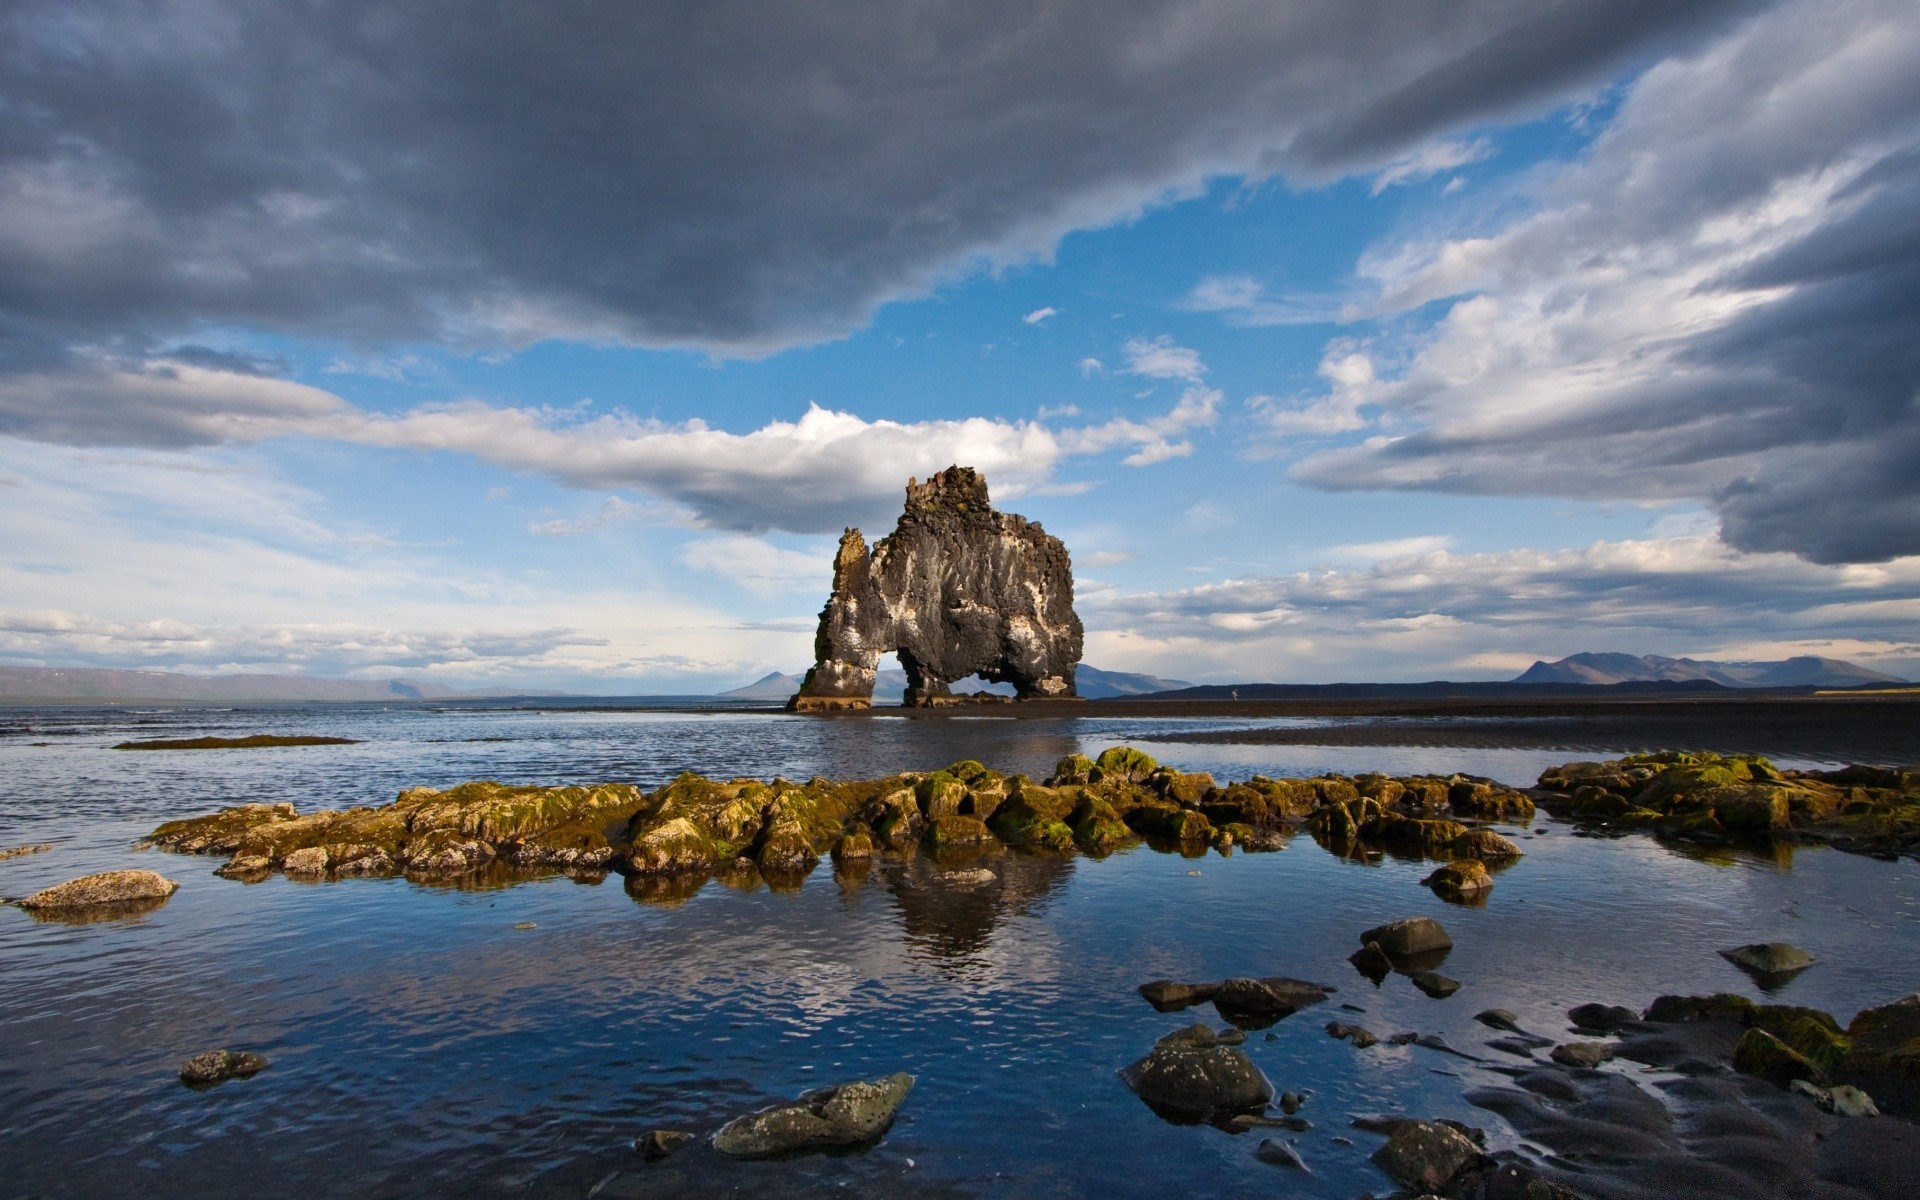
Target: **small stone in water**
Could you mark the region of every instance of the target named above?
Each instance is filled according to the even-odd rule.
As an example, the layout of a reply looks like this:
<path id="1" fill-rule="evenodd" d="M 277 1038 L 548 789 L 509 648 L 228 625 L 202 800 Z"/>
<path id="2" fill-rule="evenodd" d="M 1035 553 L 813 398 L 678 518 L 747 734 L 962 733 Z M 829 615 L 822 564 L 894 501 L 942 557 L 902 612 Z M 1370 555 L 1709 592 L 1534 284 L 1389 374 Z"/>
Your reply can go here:
<path id="1" fill-rule="evenodd" d="M 1562 1044 L 1552 1050 L 1550 1056 L 1554 1061 L 1567 1066 L 1586 1069 L 1595 1069 L 1602 1063 L 1612 1059 L 1615 1053 L 1614 1047 L 1605 1043 L 1588 1041 Z"/>
<path id="2" fill-rule="evenodd" d="M 1304 1171 L 1308 1169 L 1295 1150 L 1287 1143 L 1274 1139 L 1263 1139 L 1256 1148 L 1256 1156 L 1263 1162 L 1273 1165 Z"/>
<path id="3" fill-rule="evenodd" d="M 1517 1016 L 1509 1010 L 1499 1009 L 1490 1009 L 1477 1014 L 1474 1019 L 1482 1024 L 1495 1029 L 1511 1032 L 1521 1032 L 1517 1022 Z"/>
<path id="4" fill-rule="evenodd" d="M 1410 981 L 1423 992 L 1434 999 L 1444 999 L 1458 991 L 1461 985 L 1458 981 L 1431 971 L 1420 971 L 1409 975 Z"/>
<path id="5" fill-rule="evenodd" d="M 265 1058 L 254 1053 L 224 1049 L 215 1049 L 196 1055 L 181 1066 L 179 1073 L 182 1082 L 192 1087 L 206 1087 L 234 1078 L 248 1078 L 270 1065 Z"/>
<path id="6" fill-rule="evenodd" d="M 537 923 L 530 921 L 524 921 L 513 924 L 512 928 L 516 930 L 530 930 L 538 928 Z"/>
<path id="7" fill-rule="evenodd" d="M 693 1135 L 685 1132 L 668 1130 L 651 1130 L 634 1140 L 634 1148 L 648 1162 L 661 1161 L 692 1140 Z"/>
<path id="8" fill-rule="evenodd" d="M 1297 1112 L 1304 1105 L 1304 1098 L 1295 1092 L 1288 1091 L 1281 1094 L 1279 1103 L 1284 1113 L 1290 1115 Z"/>

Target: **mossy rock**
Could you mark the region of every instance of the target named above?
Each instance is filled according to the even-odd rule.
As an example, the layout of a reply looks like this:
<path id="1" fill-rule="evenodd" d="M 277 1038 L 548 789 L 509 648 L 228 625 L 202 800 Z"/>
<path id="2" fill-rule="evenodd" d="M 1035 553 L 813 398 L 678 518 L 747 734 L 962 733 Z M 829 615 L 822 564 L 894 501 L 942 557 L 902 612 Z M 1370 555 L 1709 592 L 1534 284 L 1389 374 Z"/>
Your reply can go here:
<path id="1" fill-rule="evenodd" d="M 974 817 L 955 814 L 936 818 L 929 822 L 926 837 L 928 844 L 935 850 L 978 846 L 994 842 L 995 838 L 984 823 Z"/>
<path id="2" fill-rule="evenodd" d="M 1109 780 L 1138 784 L 1146 782 L 1158 768 L 1158 763 L 1150 756 L 1136 749 L 1122 746 L 1110 748 L 1099 755 L 1094 763 L 1099 773 L 1096 781 Z"/>
<path id="3" fill-rule="evenodd" d="M 247 833 L 259 826 L 298 818 L 298 813 L 291 803 L 282 802 L 273 804 L 256 803 L 224 808 L 210 815 L 163 823 L 144 839 L 151 845 L 181 853 L 233 853 Z"/>
<path id="4" fill-rule="evenodd" d="M 1450 782 L 1448 789 L 1448 806 L 1454 813 L 1484 820 L 1507 822 L 1523 822 L 1531 820 L 1535 813 L 1535 805 L 1530 798 L 1519 792 L 1490 781 L 1471 778 L 1456 778 Z"/>
<path id="5" fill-rule="evenodd" d="M 1083 792 L 1069 819 L 1069 826 L 1076 840 L 1083 846 L 1099 853 L 1133 840 L 1135 834 L 1109 803 L 1102 799 Z"/>
<path id="6" fill-rule="evenodd" d="M 1826 1077 L 1821 1070 L 1789 1045 L 1764 1029 L 1753 1027 L 1746 1030 L 1735 1047 L 1733 1062 L 1736 1070 L 1767 1080 L 1781 1087 L 1790 1086 L 1796 1079 L 1818 1084 Z"/>
<path id="7" fill-rule="evenodd" d="M 1467 830 L 1447 844 L 1447 852 L 1465 858 L 1479 859 L 1483 862 L 1509 862 L 1523 855 L 1515 843 L 1490 829 L 1484 828 L 1473 828 Z"/>
<path id="8" fill-rule="evenodd" d="M 921 780 L 915 790 L 920 812 L 929 822 L 961 814 L 970 797 L 965 781 L 945 772 L 937 772 Z"/>
<path id="9" fill-rule="evenodd" d="M 1369 840 L 1392 844 L 1419 847 L 1426 850 L 1444 849 L 1465 838 L 1469 831 L 1466 826 L 1451 820 L 1410 818 L 1394 813 L 1382 813 L 1365 822 L 1361 828 L 1361 835 Z"/>
<path id="10" fill-rule="evenodd" d="M 1128 825 L 1145 835 L 1183 843 L 1199 843 L 1203 845 L 1211 839 L 1212 826 L 1203 813 L 1162 802 L 1158 804 L 1144 804 L 1127 812 L 1123 818 Z"/>
<path id="11" fill-rule="evenodd" d="M 732 858 L 731 847 L 715 839 L 685 817 L 673 817 L 635 838 L 622 856 L 625 867 L 635 874 L 674 874 L 707 873 L 718 863 Z"/>
<path id="12" fill-rule="evenodd" d="M 1850 1049 L 1841 1068 L 1842 1077 L 1866 1089 L 1885 1111 L 1908 1116 L 1920 1114 L 1920 992 L 1886 1005 L 1862 1011 L 1847 1027 Z"/>
<path id="13" fill-rule="evenodd" d="M 831 852 L 834 863 L 870 861 L 874 855 L 874 847 L 873 840 L 866 830 L 857 828 L 844 834 L 833 846 Z"/>
<path id="14" fill-rule="evenodd" d="M 1783 831 L 1789 827 L 1789 803 L 1790 789 L 1770 784 L 1757 784 L 1748 786 L 1716 788 L 1708 795 L 1716 818 L 1725 829 L 1733 832 L 1758 836 Z"/>
<path id="15" fill-rule="evenodd" d="M 1066 823 L 1076 805 L 1077 797 L 1071 790 L 1025 785 L 997 808 L 989 825 L 993 832 L 1010 845 L 1022 845 L 1064 849 L 1072 845 L 1073 833 Z"/>
<path id="16" fill-rule="evenodd" d="M 1647 1021 L 1662 1023 L 1715 1019 L 1734 1020 L 1743 1025 L 1751 1025 L 1756 1005 L 1746 997 L 1731 993 L 1718 993 L 1706 996 L 1665 995 L 1657 998 L 1644 1014 Z"/>
<path id="17" fill-rule="evenodd" d="M 1207 773 L 1186 773 L 1162 767 L 1145 781 L 1148 787 L 1163 798 L 1188 808 L 1197 808 L 1215 787 L 1213 777 Z"/>
<path id="18" fill-rule="evenodd" d="M 1356 839 L 1359 832 L 1359 825 L 1346 803 L 1334 803 L 1317 810 L 1307 821 L 1308 829 L 1332 842 L 1345 844 Z"/>
<path id="19" fill-rule="evenodd" d="M 1445 899 L 1460 901 L 1475 901 L 1483 899 L 1493 886 L 1493 879 L 1485 864 L 1478 859 L 1468 858 L 1445 864 L 1422 880 L 1423 884 Z"/>
<path id="20" fill-rule="evenodd" d="M 1314 793 L 1319 804 L 1339 803 L 1354 804 L 1362 798 L 1350 781 L 1343 777 L 1335 776 L 1325 776 L 1303 781 Z"/>
<path id="21" fill-rule="evenodd" d="M 1085 755 L 1077 753 L 1060 758 L 1057 763 L 1053 773 L 1046 782 L 1050 786 L 1062 786 L 1072 784 L 1086 784 L 1092 782 L 1096 766 L 1093 760 Z"/>

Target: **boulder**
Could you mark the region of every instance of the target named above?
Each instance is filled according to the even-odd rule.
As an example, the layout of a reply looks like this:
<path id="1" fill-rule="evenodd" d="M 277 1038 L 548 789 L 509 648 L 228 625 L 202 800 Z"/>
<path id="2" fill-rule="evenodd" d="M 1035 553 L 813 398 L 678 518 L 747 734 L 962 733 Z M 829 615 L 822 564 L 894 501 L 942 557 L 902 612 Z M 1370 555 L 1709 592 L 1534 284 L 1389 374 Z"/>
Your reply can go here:
<path id="1" fill-rule="evenodd" d="M 33 912 L 47 913 L 118 906 L 153 907 L 166 900 L 179 888 L 176 882 L 149 870 L 134 869 L 112 871 L 85 876 L 39 891 L 18 901 L 19 906 Z"/>
<path id="2" fill-rule="evenodd" d="M 179 1069 L 179 1076 L 183 1083 L 193 1087 L 209 1087 L 229 1079 L 250 1077 L 270 1065 L 265 1058 L 257 1054 L 223 1048 L 206 1051 L 187 1060 Z"/>
<path id="3" fill-rule="evenodd" d="M 1842 1064 L 1840 1075 L 1870 1092 L 1886 1111 L 1901 1115 L 1920 1115 L 1920 992 L 1886 1005 L 1860 1012 L 1848 1026 L 1847 1034 L 1851 1047 Z"/>
<path id="4" fill-rule="evenodd" d="M 1485 1157 L 1477 1145 L 1458 1130 L 1438 1122 L 1408 1121 L 1400 1125 L 1385 1144 L 1371 1156 L 1371 1161 L 1401 1186 L 1417 1193 L 1436 1193 L 1442 1191 L 1453 1178 L 1468 1168 L 1481 1164 Z"/>
<path id="5" fill-rule="evenodd" d="M 1348 961 L 1365 977 L 1377 984 L 1393 971 L 1393 963 L 1377 942 L 1369 942 L 1349 957 Z"/>
<path id="6" fill-rule="evenodd" d="M 1641 1015 L 1627 1007 L 1588 1003 L 1569 1010 L 1568 1017 L 1572 1025 L 1581 1032 L 1612 1033 L 1625 1025 L 1639 1020 Z"/>
<path id="7" fill-rule="evenodd" d="M 1368 930 L 1359 936 L 1362 944 L 1376 943 L 1385 954 L 1392 958 L 1405 958 L 1452 949 L 1453 943 L 1441 924 L 1429 917 L 1414 917 L 1395 921 Z"/>
<path id="8" fill-rule="evenodd" d="M 1782 1087 L 1787 1087 L 1797 1080 L 1819 1082 L 1824 1074 L 1806 1058 L 1779 1038 L 1763 1029 L 1751 1027 L 1742 1034 L 1735 1048 L 1733 1062 L 1736 1070 L 1762 1078 Z"/>
<path id="9" fill-rule="evenodd" d="M 1213 991 L 1211 998 L 1216 1008 L 1225 1019 L 1242 1024 L 1250 1019 L 1267 1023 L 1288 1016 L 1302 1008 L 1323 1002 L 1331 990 L 1322 985 L 1283 977 L 1227 979 Z"/>
<path id="10" fill-rule="evenodd" d="M 1262 1162 L 1272 1165 L 1302 1171 L 1308 1171 L 1306 1165 L 1299 1155 L 1289 1143 L 1275 1139 L 1262 1139 L 1256 1147 L 1255 1155 Z"/>
<path id="11" fill-rule="evenodd" d="M 719 1152 L 736 1158 L 755 1158 L 791 1152 L 862 1144 L 875 1140 L 885 1132 L 916 1080 L 910 1074 L 896 1073 L 878 1080 L 853 1082 L 806 1092 L 795 1103 L 771 1107 L 729 1122 L 713 1136 L 712 1145 Z"/>
<path id="12" fill-rule="evenodd" d="M 1120 1070 L 1121 1078 L 1134 1093 L 1153 1107 L 1195 1119 L 1260 1108 L 1272 1099 L 1275 1091 L 1265 1076 L 1245 1053 L 1204 1025 L 1195 1025 L 1159 1038 L 1150 1054 Z"/>

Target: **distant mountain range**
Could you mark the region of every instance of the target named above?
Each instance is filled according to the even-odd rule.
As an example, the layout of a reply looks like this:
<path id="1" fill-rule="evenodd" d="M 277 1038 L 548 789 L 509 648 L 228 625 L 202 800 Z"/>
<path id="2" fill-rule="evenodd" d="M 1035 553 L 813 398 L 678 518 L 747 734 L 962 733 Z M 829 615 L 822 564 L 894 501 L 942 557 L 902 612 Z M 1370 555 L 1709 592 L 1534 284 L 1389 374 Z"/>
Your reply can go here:
<path id="1" fill-rule="evenodd" d="M 31 701 L 282 702 L 357 702 L 480 699 L 524 695 L 556 695 L 560 693 L 504 689 L 464 690 L 403 679 L 383 680 L 326 679 L 264 674 L 240 674 L 200 677 L 165 672 L 76 668 L 0 667 L 0 701 Z"/>
<path id="2" fill-rule="evenodd" d="M 1798 656 L 1779 661 L 1722 662 L 1658 656 L 1587 652 L 1575 654 L 1552 663 L 1538 661 L 1511 682 L 1533 684 L 1582 684 L 1605 685 L 1633 682 L 1678 682 L 1707 681 L 1734 688 L 1801 687 L 1849 688 L 1877 684 L 1904 684 L 1908 681 L 1841 660 L 1812 656 Z"/>
<path id="3" fill-rule="evenodd" d="M 1100 699 L 1146 694 L 1190 687 L 1188 682 L 1135 673 L 1111 672 L 1082 664 L 1076 670 L 1076 687 L 1081 698 Z M 797 692 L 803 676 L 773 672 L 747 686 L 722 693 L 719 698 L 771 702 L 783 701 Z M 907 682 L 905 672 L 897 669 L 877 672 L 873 699 L 884 702 L 897 702 L 903 697 Z M 954 684 L 952 691 L 963 694 L 978 692 L 1013 695 L 1013 686 L 1004 684 L 986 684 L 974 678 Z"/>

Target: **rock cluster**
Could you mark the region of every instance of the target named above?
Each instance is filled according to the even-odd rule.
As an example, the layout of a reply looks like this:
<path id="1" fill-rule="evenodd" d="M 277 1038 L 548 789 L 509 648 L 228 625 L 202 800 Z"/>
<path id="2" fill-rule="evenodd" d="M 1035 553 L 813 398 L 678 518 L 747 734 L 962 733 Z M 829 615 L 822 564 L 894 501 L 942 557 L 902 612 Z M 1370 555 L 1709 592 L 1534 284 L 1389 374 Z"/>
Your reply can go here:
<path id="1" fill-rule="evenodd" d="M 1543 806 L 1574 818 L 1697 841 L 1720 841 L 1732 836 L 1819 840 L 1843 849 L 1875 853 L 1920 855 L 1920 770 L 1854 766 L 1832 771 L 1783 770 L 1760 756 L 1724 756 L 1711 753 L 1661 752 L 1598 762 L 1576 762 L 1548 769 L 1539 778 Z"/>
<path id="2" fill-rule="evenodd" d="M 816 635 L 816 660 L 789 706 L 800 712 L 869 706 L 879 658 L 895 651 L 908 678 L 905 704 L 930 706 L 956 702 L 948 684 L 972 676 L 1014 684 L 1019 699 L 1075 696 L 1075 671 L 1082 652 L 1083 628 L 1074 610 L 1071 566 L 1066 546 L 1035 523 L 991 508 L 985 479 L 971 468 L 953 466 L 922 483 L 908 482 L 905 510 L 893 532 L 868 548 L 858 529 L 846 529 L 835 560 L 833 586 Z"/>
<path id="3" fill-rule="evenodd" d="M 162 825 L 147 840 L 172 851 L 231 855 L 221 874 L 249 881 L 277 870 L 300 880 L 365 875 L 451 876 L 494 864 L 594 873 L 614 870 L 638 879 L 699 881 L 716 872 L 754 871 L 777 887 L 799 880 L 829 853 L 839 868 L 856 871 L 882 851 L 928 850 L 963 855 L 1003 846 L 1103 854 L 1143 837 L 1183 852 L 1278 849 L 1302 823 L 1311 828 L 1329 808 L 1366 816 L 1361 831 L 1443 826 L 1435 840 L 1395 843 L 1401 851 L 1449 858 L 1469 842 L 1479 858 L 1518 855 L 1511 843 L 1486 828 L 1471 829 L 1447 817 L 1410 817 L 1409 812 L 1532 813 L 1524 795 L 1470 778 L 1253 779 L 1219 787 L 1210 775 L 1168 769 L 1134 748 L 1115 747 L 1097 757 L 1067 756 L 1043 784 L 964 760 L 940 770 L 862 781 L 713 780 L 690 772 L 651 792 L 626 784 L 545 788 L 474 782 L 443 790 L 411 788 L 390 805 L 300 814 L 289 804 L 248 804 Z"/>

